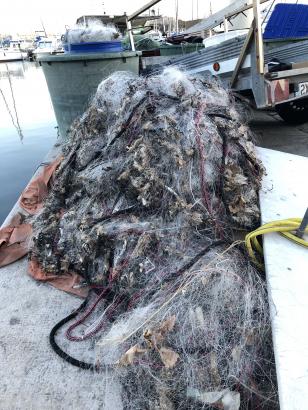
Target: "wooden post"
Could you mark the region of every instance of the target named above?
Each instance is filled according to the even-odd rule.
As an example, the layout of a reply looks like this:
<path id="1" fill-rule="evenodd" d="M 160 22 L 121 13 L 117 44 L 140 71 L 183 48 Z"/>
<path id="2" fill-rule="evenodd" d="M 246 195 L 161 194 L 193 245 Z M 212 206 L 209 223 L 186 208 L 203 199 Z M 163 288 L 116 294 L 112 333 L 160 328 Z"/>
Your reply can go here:
<path id="1" fill-rule="evenodd" d="M 252 40 L 255 27 L 255 20 L 253 20 L 252 24 L 246 37 L 243 45 L 235 68 L 232 75 L 230 83 L 230 87 L 233 88 L 237 80 L 238 75 L 240 70 L 248 51 L 251 41 Z"/>
<path id="2" fill-rule="evenodd" d="M 260 0 L 253 0 L 253 11 L 255 24 L 254 29 L 254 34 L 256 49 L 256 62 L 257 70 L 259 74 L 264 74 L 264 50 L 263 45 L 262 28 L 260 16 Z"/>

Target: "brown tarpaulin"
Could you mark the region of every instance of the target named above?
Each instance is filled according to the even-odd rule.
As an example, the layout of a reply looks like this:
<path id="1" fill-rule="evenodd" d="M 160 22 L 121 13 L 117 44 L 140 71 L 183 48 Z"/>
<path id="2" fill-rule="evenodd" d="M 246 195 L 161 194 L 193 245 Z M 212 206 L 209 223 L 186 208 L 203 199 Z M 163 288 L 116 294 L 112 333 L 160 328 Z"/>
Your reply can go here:
<path id="1" fill-rule="evenodd" d="M 23 215 L 17 214 L 11 220 L 8 225 L 0 229 L 0 268 L 16 261 L 26 255 L 29 251 L 30 240 L 32 232 L 32 228 L 31 224 L 22 224 Z M 46 197 L 48 193 L 48 185 L 56 169 L 63 158 L 58 158 L 50 164 L 44 167 L 42 171 L 36 178 L 32 180 L 23 192 L 19 200 L 20 205 L 28 214 L 35 215 L 43 206 L 43 201 Z M 29 261 L 29 274 L 36 280 L 47 282 L 59 289 L 82 297 L 86 297 L 88 292 L 88 287 L 79 287 L 83 280 L 81 276 L 75 273 L 68 273 L 60 275 L 49 275 L 43 271 L 35 259 Z"/>
<path id="2" fill-rule="evenodd" d="M 29 274 L 36 280 L 46 282 L 57 288 L 66 292 L 71 293 L 84 298 L 87 296 L 89 290 L 87 286 L 80 286 L 83 281 L 82 277 L 75 273 L 68 273 L 60 275 L 55 275 L 49 274 L 43 271 L 36 259 L 32 258 L 29 262 Z"/>
<path id="3" fill-rule="evenodd" d="M 19 205 L 30 214 L 33 215 L 37 213 L 41 209 L 43 205 L 43 201 L 46 197 L 48 193 L 48 185 L 56 169 L 62 161 L 61 156 L 54 161 L 48 165 L 44 167 L 42 171 L 39 176 L 32 180 L 23 192 L 19 200 Z"/>
<path id="4" fill-rule="evenodd" d="M 29 249 L 29 242 L 32 231 L 32 228 L 30 224 L 21 224 L 22 217 L 19 213 L 13 217 L 8 226 L 0 229 L 0 267 L 5 266 L 21 258 L 27 254 Z"/>

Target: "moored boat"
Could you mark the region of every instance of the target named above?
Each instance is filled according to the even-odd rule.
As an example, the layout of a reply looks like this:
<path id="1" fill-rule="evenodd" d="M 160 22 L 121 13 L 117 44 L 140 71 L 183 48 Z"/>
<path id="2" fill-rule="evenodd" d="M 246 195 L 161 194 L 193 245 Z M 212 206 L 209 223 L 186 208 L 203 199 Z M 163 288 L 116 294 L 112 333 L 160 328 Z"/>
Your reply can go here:
<path id="1" fill-rule="evenodd" d="M 20 61 L 24 60 L 27 56 L 27 53 L 22 51 L 21 48 L 21 42 L 18 40 L 11 40 L 9 46 L 7 47 L 0 48 L 0 62 Z"/>

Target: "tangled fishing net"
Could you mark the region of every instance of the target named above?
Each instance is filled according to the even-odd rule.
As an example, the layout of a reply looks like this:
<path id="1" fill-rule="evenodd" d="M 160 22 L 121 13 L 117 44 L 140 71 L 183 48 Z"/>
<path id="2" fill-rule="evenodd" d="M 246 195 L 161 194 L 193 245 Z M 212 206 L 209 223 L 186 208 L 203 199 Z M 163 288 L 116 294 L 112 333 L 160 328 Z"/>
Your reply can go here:
<path id="1" fill-rule="evenodd" d="M 192 78 L 175 69 L 167 69 L 161 74 L 143 78 L 121 72 L 115 73 L 100 84 L 91 105 L 84 115 L 73 124 L 68 142 L 63 148 L 64 158 L 42 212 L 35 220 L 31 259 L 36 261 L 46 273 L 55 275 L 68 272 L 79 273 L 92 289 L 85 312 L 81 312 L 76 323 L 67 329 L 67 339 L 78 342 L 94 337 L 96 347 L 94 361 L 97 368 L 112 368 L 121 381 L 123 407 L 127 409 L 184 409 L 217 408 L 223 409 L 254 408 L 275 408 L 274 373 L 266 292 L 263 280 L 237 245 L 231 245 L 233 228 L 250 229 L 259 222 L 258 192 L 263 170 L 256 156 L 249 128 L 244 124 L 231 96 L 214 79 Z M 79 323 L 88 323 L 83 332 L 77 330 Z"/>
<path id="2" fill-rule="evenodd" d="M 67 31 L 64 36 L 64 43 L 71 44 L 90 42 L 110 41 L 119 38 L 120 34 L 116 27 L 112 24 L 104 24 L 98 20 L 93 20 L 88 22 L 87 26 L 81 25 L 77 25 L 73 28 Z"/>

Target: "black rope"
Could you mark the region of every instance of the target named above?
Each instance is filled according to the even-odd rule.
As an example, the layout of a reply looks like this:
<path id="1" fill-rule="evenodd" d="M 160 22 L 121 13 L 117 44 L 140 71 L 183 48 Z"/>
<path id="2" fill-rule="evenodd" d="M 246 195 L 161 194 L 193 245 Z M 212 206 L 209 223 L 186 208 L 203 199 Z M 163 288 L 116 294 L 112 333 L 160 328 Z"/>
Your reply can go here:
<path id="1" fill-rule="evenodd" d="M 216 240 L 203 249 L 197 254 L 187 263 L 176 271 L 171 273 L 167 275 L 164 279 L 165 282 L 168 282 L 182 274 L 186 271 L 190 269 L 192 267 L 204 256 L 212 249 L 219 246 L 223 245 L 227 243 L 225 240 Z"/>
<path id="2" fill-rule="evenodd" d="M 206 115 L 216 117 L 222 118 L 230 121 L 233 121 L 233 118 L 228 115 L 221 113 L 210 112 L 206 112 Z"/>
<path id="3" fill-rule="evenodd" d="M 109 141 L 108 147 L 112 146 L 117 139 L 123 134 L 128 127 L 134 116 L 139 107 L 146 101 L 150 93 L 148 91 L 145 96 L 134 106 L 130 114 L 127 119 L 122 125 L 119 131 L 110 142 Z"/>
<path id="4" fill-rule="evenodd" d="M 57 343 L 55 339 L 56 335 L 58 331 L 62 326 L 76 317 L 80 311 L 82 311 L 86 305 L 87 301 L 85 300 L 75 311 L 63 319 L 58 323 L 54 326 L 50 333 L 49 338 L 50 344 L 55 353 L 63 359 L 69 363 L 77 367 L 87 370 L 96 371 L 96 366 L 90 363 L 87 363 L 74 358 L 67 353 L 63 351 Z"/>
<path id="5" fill-rule="evenodd" d="M 217 240 L 211 243 L 206 247 L 202 250 L 196 255 L 187 263 L 181 268 L 178 270 L 176 274 L 178 275 L 182 274 L 186 271 L 190 269 L 192 267 L 204 256 L 212 249 L 219 246 L 226 244 L 226 241 L 224 240 Z"/>

